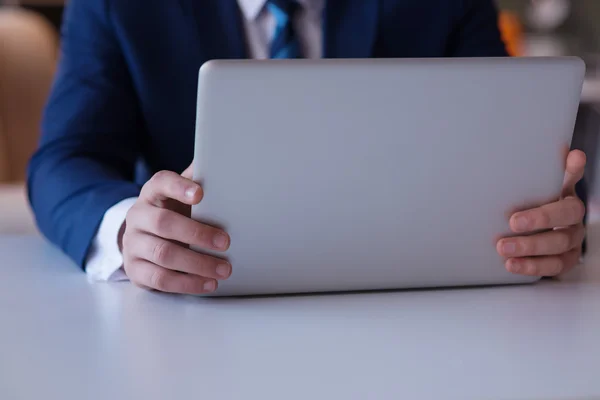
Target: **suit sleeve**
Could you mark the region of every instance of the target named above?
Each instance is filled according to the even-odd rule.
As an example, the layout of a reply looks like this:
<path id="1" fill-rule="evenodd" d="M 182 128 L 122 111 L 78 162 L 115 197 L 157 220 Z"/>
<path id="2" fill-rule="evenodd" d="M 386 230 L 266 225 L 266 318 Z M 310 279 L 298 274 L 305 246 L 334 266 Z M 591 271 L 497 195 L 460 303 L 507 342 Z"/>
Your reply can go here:
<path id="1" fill-rule="evenodd" d="M 28 170 L 28 194 L 39 228 L 48 239 L 66 252 L 82 268 L 88 249 L 105 212 L 112 206 L 125 198 L 139 196 L 140 187 L 134 183 L 135 164 L 139 156 L 138 139 L 143 127 L 139 106 L 125 60 L 116 39 L 111 25 L 109 0 L 71 0 L 66 9 L 63 23 L 61 56 L 56 78 L 44 114 L 39 148 L 31 159 Z"/>
<path id="2" fill-rule="evenodd" d="M 508 56 L 507 50 L 499 29 L 498 11 L 495 4 L 495 0 L 463 0 L 456 2 L 461 4 L 459 12 L 455 19 L 455 24 L 454 29 L 450 36 L 447 49 L 447 55 L 451 57 L 495 57 Z"/>

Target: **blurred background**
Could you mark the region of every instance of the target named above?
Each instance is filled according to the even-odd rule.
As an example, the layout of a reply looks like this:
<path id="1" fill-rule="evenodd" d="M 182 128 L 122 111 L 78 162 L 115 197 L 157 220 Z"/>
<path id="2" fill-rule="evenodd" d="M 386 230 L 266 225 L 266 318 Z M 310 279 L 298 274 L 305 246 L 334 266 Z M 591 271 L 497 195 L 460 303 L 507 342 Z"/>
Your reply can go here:
<path id="1" fill-rule="evenodd" d="M 0 233 L 35 233 L 36 229 L 26 199 L 24 185 L 26 163 L 37 143 L 42 110 L 52 82 L 60 43 L 59 34 L 64 4 L 62 0 L 0 0 Z M 544 56 L 577 55 L 586 60 L 587 74 L 572 147 L 583 149 L 588 154 L 589 164 L 586 173 L 593 199 L 590 204 L 592 213 L 597 212 L 600 187 L 600 163 L 596 163 L 600 142 L 600 0 L 497 0 L 501 14 L 498 22 L 510 53 L 515 56 Z"/>

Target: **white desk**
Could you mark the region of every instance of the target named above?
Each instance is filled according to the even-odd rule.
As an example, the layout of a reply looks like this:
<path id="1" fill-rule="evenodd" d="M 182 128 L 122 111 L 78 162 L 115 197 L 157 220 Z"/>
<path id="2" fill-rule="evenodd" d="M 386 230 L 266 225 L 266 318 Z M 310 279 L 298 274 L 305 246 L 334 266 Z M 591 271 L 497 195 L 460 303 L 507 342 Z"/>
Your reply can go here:
<path id="1" fill-rule="evenodd" d="M 257 399 L 480 399 L 600 399 L 600 248 L 600 224 L 591 228 L 592 256 L 588 264 L 561 282 L 544 282 L 535 286 L 341 295 L 243 299 L 203 299 L 162 295 L 140 290 L 129 284 L 91 284 L 64 256 L 37 237 L 0 237 L 0 399 Z"/>

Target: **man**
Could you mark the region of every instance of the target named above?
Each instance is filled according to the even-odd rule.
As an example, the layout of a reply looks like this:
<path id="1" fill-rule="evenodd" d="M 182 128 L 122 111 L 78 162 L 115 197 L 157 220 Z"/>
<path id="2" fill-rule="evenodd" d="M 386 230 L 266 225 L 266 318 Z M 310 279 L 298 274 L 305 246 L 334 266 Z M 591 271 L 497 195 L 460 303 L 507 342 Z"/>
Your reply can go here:
<path id="1" fill-rule="evenodd" d="M 215 291 L 219 281 L 229 278 L 233 267 L 224 261 L 190 251 L 187 244 L 225 252 L 231 243 L 227 233 L 189 219 L 189 206 L 202 201 L 202 188 L 190 180 L 189 168 L 183 175 L 171 171 L 183 171 L 193 158 L 197 75 L 200 66 L 209 59 L 310 57 L 319 58 L 507 56 L 497 26 L 497 13 L 492 0 L 398 0 L 376 1 L 354 0 L 301 0 L 298 4 L 281 0 L 71 0 L 65 14 L 61 63 L 45 116 L 40 148 L 31 161 L 28 180 L 30 199 L 42 232 L 96 279 L 118 279 L 127 277 L 139 286 L 174 293 L 201 293 Z M 584 205 L 575 193 L 575 183 L 582 179 L 586 156 L 577 150 L 567 156 L 564 197 L 560 201 L 511 216 L 511 229 L 523 236 L 498 241 L 498 252 L 507 259 L 506 268 L 513 273 L 546 276 L 555 276 L 577 264 L 584 236 Z M 136 164 L 141 158 L 155 175 L 141 187 L 135 183 Z M 539 229 L 546 233 L 528 236 Z"/>

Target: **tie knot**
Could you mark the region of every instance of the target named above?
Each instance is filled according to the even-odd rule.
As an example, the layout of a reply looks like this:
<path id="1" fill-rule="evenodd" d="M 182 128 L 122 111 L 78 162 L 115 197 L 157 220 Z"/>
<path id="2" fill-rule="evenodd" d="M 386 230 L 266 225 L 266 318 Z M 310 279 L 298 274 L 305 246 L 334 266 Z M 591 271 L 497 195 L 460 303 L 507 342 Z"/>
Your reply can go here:
<path id="1" fill-rule="evenodd" d="M 301 5 L 295 0 L 268 0 L 270 7 L 275 7 L 283 13 L 289 18 L 290 18 L 297 12 Z"/>

